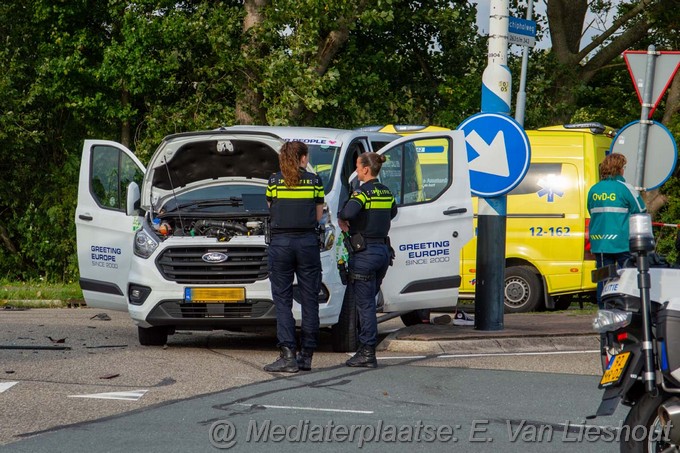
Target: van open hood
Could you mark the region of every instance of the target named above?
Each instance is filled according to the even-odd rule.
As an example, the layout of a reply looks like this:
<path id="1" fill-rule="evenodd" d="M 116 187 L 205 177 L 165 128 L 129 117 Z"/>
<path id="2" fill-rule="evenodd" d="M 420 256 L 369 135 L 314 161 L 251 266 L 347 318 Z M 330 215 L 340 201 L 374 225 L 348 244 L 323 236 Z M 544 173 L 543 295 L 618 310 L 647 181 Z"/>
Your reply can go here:
<path id="1" fill-rule="evenodd" d="M 208 181 L 233 177 L 245 178 L 266 181 L 271 174 L 279 171 L 278 152 L 284 141 L 275 135 L 261 132 L 236 131 L 208 131 L 172 135 L 165 138 L 152 157 L 148 165 L 141 190 L 141 208 L 148 209 L 173 191 L 200 181 Z"/>

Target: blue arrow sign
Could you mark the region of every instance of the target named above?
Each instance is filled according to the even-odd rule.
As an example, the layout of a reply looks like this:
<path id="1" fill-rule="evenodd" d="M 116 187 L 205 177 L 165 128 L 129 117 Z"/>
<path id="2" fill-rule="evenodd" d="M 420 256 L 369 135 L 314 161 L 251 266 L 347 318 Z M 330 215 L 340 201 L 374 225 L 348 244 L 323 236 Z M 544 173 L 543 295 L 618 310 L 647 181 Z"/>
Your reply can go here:
<path id="1" fill-rule="evenodd" d="M 482 113 L 472 116 L 463 121 L 457 128 L 465 133 L 468 159 L 470 166 L 470 181 L 472 194 L 482 197 L 489 198 L 500 196 L 510 191 L 521 182 L 529 168 L 530 162 L 530 146 L 528 138 L 522 126 L 509 116 L 496 113 Z"/>

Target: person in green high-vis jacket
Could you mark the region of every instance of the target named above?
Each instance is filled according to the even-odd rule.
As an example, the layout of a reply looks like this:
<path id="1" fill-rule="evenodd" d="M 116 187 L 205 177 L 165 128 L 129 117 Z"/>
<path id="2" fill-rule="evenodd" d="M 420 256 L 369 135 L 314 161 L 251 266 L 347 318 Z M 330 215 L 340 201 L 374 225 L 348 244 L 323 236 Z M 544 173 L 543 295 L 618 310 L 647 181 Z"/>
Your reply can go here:
<path id="1" fill-rule="evenodd" d="M 600 181 L 589 189 L 587 201 L 587 207 L 591 217 L 589 225 L 589 238 L 591 246 L 591 251 L 596 257 L 597 269 L 612 264 L 622 267 L 627 259 L 631 257 L 629 247 L 629 220 L 631 214 L 646 212 L 646 206 L 638 191 L 623 178 L 624 169 L 626 164 L 626 157 L 618 153 L 608 154 L 599 166 Z M 604 282 L 597 282 L 597 302 L 599 308 L 603 308 L 601 297 Z"/>

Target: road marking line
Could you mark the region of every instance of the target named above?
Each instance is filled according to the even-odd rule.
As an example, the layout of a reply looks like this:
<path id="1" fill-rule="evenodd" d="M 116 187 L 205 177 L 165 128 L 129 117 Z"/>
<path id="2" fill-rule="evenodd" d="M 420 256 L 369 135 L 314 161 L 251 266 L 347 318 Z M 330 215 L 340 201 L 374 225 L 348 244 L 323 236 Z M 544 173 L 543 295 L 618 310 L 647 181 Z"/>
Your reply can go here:
<path id="1" fill-rule="evenodd" d="M 395 356 L 377 357 L 376 355 L 376 359 L 379 360 L 399 359 L 405 359 L 403 360 L 410 359 L 420 359 L 428 357 L 426 356 Z"/>
<path id="2" fill-rule="evenodd" d="M 484 353 L 468 354 L 464 354 L 442 355 L 436 357 L 438 358 L 464 358 L 483 357 L 506 356 L 516 356 L 549 355 L 572 354 L 584 354 L 599 353 L 601 350 L 585 350 L 583 351 L 557 351 L 535 352 L 511 353 Z"/>
<path id="3" fill-rule="evenodd" d="M 401 360 L 416 359 L 420 359 L 427 358 L 427 356 L 421 355 L 419 356 L 386 356 L 382 357 L 376 356 L 376 359 L 379 360 L 400 359 Z M 353 357 L 355 353 L 347 353 L 348 357 Z"/>
<path id="4" fill-rule="evenodd" d="M 302 407 L 286 406 L 268 405 L 253 403 L 255 404 L 237 403 L 237 405 L 246 406 L 248 407 L 257 406 L 273 409 L 288 409 L 299 410 L 322 411 L 333 412 L 346 413 L 369 414 L 373 414 L 373 411 L 349 410 L 340 409 L 322 408 Z"/>
<path id="5" fill-rule="evenodd" d="M 135 390 L 137 391 L 121 392 L 109 392 L 92 394 L 78 395 L 70 395 L 67 397 L 80 398 L 107 399 L 118 400 L 137 401 L 149 390 Z"/>
<path id="6" fill-rule="evenodd" d="M 5 383 L 0 383 L 0 393 L 2 393 L 6 391 L 13 386 L 19 383 L 20 382 L 3 382 Z"/>

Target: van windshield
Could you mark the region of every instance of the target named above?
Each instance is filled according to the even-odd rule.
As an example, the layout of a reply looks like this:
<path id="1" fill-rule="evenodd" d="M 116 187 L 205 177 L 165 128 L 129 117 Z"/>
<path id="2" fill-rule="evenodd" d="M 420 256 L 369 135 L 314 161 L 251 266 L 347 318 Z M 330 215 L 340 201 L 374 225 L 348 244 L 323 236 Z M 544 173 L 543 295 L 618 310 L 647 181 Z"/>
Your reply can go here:
<path id="1" fill-rule="evenodd" d="M 334 146 L 310 144 L 308 143 L 310 165 L 311 165 L 316 173 L 321 177 L 324 187 L 325 193 L 329 193 L 331 189 L 337 163 L 340 153 L 340 147 Z"/>

